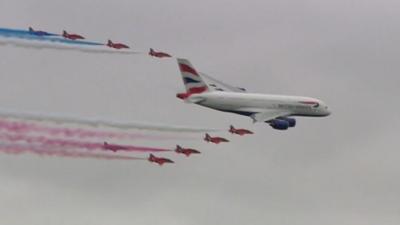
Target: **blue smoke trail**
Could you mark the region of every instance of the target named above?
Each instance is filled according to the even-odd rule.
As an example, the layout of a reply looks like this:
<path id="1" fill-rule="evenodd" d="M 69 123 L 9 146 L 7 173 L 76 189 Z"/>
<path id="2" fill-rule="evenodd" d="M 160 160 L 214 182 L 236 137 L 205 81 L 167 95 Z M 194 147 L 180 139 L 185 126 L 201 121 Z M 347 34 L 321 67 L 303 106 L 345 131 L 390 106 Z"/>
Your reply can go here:
<path id="1" fill-rule="evenodd" d="M 136 51 L 128 50 L 118 50 L 111 48 L 107 47 L 104 43 L 93 42 L 89 41 L 75 40 L 66 39 L 60 35 L 51 33 L 47 33 L 44 35 L 38 35 L 34 33 L 27 30 L 21 30 L 4 28 L 0 28 L 0 45 L 10 45 L 16 47 L 28 48 L 33 49 L 47 49 L 73 51 L 78 51 L 87 53 L 108 54 L 130 55 L 139 54 L 144 54 Z"/>
<path id="2" fill-rule="evenodd" d="M 0 37 L 11 38 L 15 38 L 28 40 L 43 41 L 60 43 L 65 44 L 81 45 L 94 46 L 100 46 L 105 45 L 102 43 L 85 41 L 75 40 L 71 40 L 60 37 L 60 35 L 50 33 L 49 35 L 44 35 L 42 36 L 36 35 L 29 31 L 25 30 L 21 30 L 4 28 L 0 28 Z"/>

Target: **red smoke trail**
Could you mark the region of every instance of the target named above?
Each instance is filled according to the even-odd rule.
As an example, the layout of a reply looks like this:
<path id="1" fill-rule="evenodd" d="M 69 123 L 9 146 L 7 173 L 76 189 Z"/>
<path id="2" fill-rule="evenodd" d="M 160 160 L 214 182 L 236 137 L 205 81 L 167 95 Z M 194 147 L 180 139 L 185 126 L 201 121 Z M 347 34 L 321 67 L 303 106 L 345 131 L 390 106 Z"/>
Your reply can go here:
<path id="1" fill-rule="evenodd" d="M 145 158 L 128 156 L 116 155 L 112 155 L 97 153 L 79 152 L 63 150 L 57 150 L 51 149 L 44 147 L 33 146 L 13 145 L 0 145 L 0 152 L 8 153 L 11 154 L 15 154 L 30 153 L 47 156 L 72 157 L 70 158 L 92 158 L 96 159 L 115 160 L 148 160 Z"/>
<path id="2" fill-rule="evenodd" d="M 76 128 L 64 128 L 60 127 L 58 128 L 54 127 L 42 126 L 35 124 L 17 121 L 13 121 L 3 120 L 0 119 L 0 130 L 5 130 L 10 132 L 19 133 L 29 133 L 38 132 L 45 133 L 56 136 L 63 136 L 71 138 L 77 137 L 80 138 L 93 138 L 110 139 L 114 138 L 119 139 L 136 139 L 140 138 L 161 140 L 159 139 L 170 139 L 174 137 L 151 136 L 149 135 L 133 134 L 117 132 L 103 131 L 95 131 L 86 129 Z"/>
<path id="3" fill-rule="evenodd" d="M 106 150 L 103 143 L 86 142 L 69 140 L 53 139 L 41 136 L 36 136 L 36 137 L 17 134 L 0 134 L 0 139 L 12 142 L 25 142 L 29 144 L 40 144 L 45 146 L 49 146 L 56 147 L 54 146 L 63 147 L 83 148 L 89 150 L 100 150 L 98 149 Z M 136 152 L 159 152 L 172 151 L 168 149 L 155 148 L 136 146 L 127 145 L 123 145 L 118 151 Z"/>

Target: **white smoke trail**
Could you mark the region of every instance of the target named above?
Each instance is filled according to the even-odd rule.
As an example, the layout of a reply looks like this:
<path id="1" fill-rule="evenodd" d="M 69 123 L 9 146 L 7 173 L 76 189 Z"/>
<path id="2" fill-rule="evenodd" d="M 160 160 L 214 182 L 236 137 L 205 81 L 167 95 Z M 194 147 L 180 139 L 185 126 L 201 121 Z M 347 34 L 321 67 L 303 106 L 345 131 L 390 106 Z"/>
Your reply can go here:
<path id="1" fill-rule="evenodd" d="M 0 45 L 4 45 L 4 46 L 8 45 L 16 47 L 42 50 L 43 49 L 63 50 L 70 51 L 76 51 L 88 53 L 103 54 L 109 54 L 130 55 L 141 54 L 143 53 L 130 50 L 120 49 L 122 50 L 110 49 L 112 48 L 107 49 L 107 47 L 103 46 L 86 46 L 74 44 L 63 44 L 59 42 L 48 42 L 26 39 L 28 40 L 18 39 L 4 38 L 0 38 Z"/>
<path id="2" fill-rule="evenodd" d="M 145 134 L 141 134 L 122 131 L 111 131 L 95 129 L 65 127 L 63 126 L 50 126 L 32 121 L 17 120 L 13 119 L 8 119 L 0 118 L 0 132 L 15 133 L 22 134 L 43 133 L 53 137 L 79 138 L 80 139 L 120 139 L 131 140 L 141 138 L 141 139 L 156 140 L 171 140 L 176 139 L 180 140 L 185 139 L 190 139 L 189 137 L 185 137 L 181 135 L 177 136 L 165 135 Z"/>
<path id="3" fill-rule="evenodd" d="M 177 126 L 162 124 L 153 124 L 138 122 L 122 122 L 110 121 L 99 119 L 93 119 L 77 118 L 61 116 L 50 115 L 46 115 L 34 113 L 24 113 L 6 110 L 0 109 L 0 117 L 11 118 L 15 119 L 37 121 L 50 122 L 62 124 L 69 124 L 84 125 L 94 127 L 103 127 L 119 129 L 126 130 L 148 130 L 166 132 L 184 132 L 193 133 L 212 132 L 221 131 L 221 129 L 196 128 L 190 127 Z"/>

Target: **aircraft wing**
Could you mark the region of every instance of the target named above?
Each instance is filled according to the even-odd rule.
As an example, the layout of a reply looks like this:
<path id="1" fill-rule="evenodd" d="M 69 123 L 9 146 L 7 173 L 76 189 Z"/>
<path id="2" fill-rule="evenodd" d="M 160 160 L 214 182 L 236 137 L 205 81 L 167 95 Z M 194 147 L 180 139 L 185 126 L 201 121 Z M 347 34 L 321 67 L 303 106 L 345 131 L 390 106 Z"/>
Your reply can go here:
<path id="1" fill-rule="evenodd" d="M 243 88 L 237 87 L 227 84 L 212 77 L 206 74 L 202 73 L 200 73 L 202 77 L 204 77 L 207 84 L 210 89 L 211 87 L 213 90 L 220 91 L 241 92 L 245 92 L 247 91 Z"/>
<path id="2" fill-rule="evenodd" d="M 195 97 L 190 97 L 185 100 L 186 103 L 196 103 L 198 104 L 206 100 L 207 99 L 202 98 L 204 97 L 197 96 L 193 96 Z"/>
<path id="3" fill-rule="evenodd" d="M 275 119 L 279 117 L 282 117 L 290 115 L 290 113 L 284 111 L 270 110 L 268 111 L 258 112 L 253 114 L 251 117 L 252 118 L 254 123 L 257 122 L 264 122 L 269 121 Z"/>

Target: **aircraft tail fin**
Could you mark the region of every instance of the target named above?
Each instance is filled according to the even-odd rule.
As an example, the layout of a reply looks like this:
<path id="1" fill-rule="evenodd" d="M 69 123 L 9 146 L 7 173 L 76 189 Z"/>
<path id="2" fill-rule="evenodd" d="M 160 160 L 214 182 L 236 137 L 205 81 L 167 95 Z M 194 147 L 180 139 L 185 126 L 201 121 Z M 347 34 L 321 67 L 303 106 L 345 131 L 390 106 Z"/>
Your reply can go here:
<path id="1" fill-rule="evenodd" d="M 155 156 L 154 155 L 150 153 L 148 159 L 149 161 L 153 161 L 155 158 Z"/>
<path id="2" fill-rule="evenodd" d="M 178 64 L 183 80 L 186 89 L 186 93 L 189 94 L 197 94 L 209 91 L 209 89 L 207 85 L 203 80 L 200 75 L 192 65 L 189 60 L 180 58 L 177 59 Z"/>

